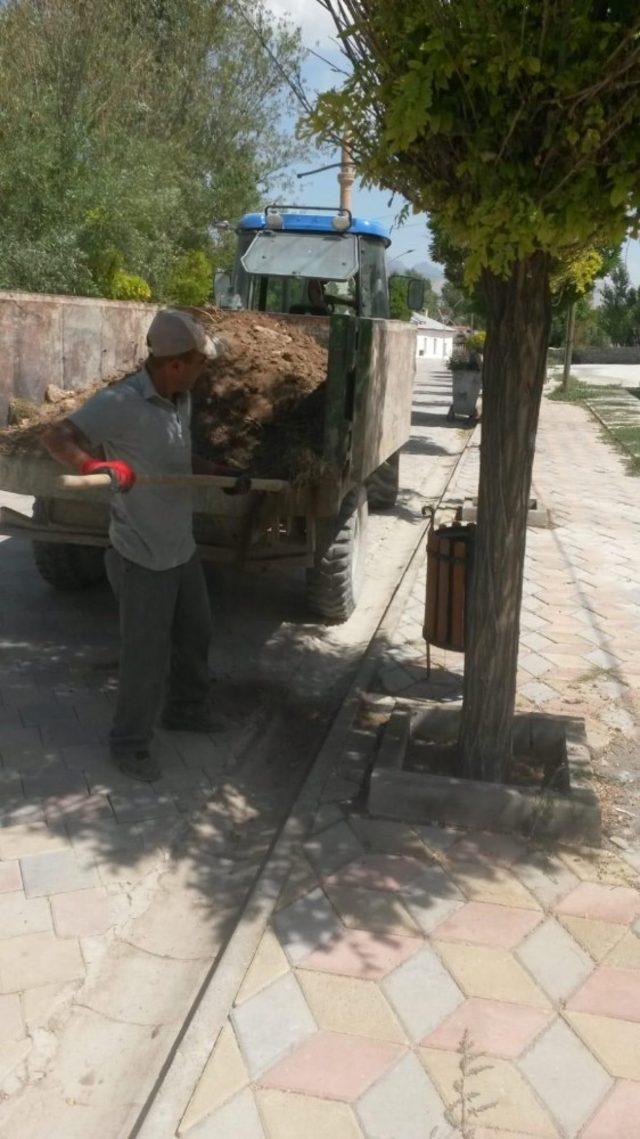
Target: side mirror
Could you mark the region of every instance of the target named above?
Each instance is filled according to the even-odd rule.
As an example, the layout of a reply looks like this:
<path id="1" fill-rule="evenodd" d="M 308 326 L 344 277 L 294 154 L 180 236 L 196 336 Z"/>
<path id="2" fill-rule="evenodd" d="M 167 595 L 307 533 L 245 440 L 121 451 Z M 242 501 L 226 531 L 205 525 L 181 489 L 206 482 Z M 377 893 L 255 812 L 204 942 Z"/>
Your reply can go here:
<path id="1" fill-rule="evenodd" d="M 231 291 L 231 277 L 228 272 L 221 270 L 216 270 L 214 277 L 214 295 L 216 304 L 221 305 L 224 300 L 228 297 Z"/>
<path id="2" fill-rule="evenodd" d="M 419 278 L 410 278 L 407 289 L 407 304 L 410 309 L 415 312 L 422 310 L 424 306 L 425 292 L 424 281 Z"/>

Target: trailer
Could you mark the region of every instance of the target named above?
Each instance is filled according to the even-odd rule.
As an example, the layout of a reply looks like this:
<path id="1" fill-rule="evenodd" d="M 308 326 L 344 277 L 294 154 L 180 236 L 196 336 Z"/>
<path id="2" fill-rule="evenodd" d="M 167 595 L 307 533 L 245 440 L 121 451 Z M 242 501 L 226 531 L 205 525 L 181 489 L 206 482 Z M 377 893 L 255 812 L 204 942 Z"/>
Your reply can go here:
<path id="1" fill-rule="evenodd" d="M 216 300 L 230 310 L 243 308 L 276 314 L 284 321 L 299 323 L 328 348 L 319 475 L 310 481 L 260 480 L 242 494 L 230 495 L 221 480 L 194 479 L 194 534 L 203 559 L 244 567 L 305 567 L 309 609 L 317 616 L 334 623 L 346 621 L 355 608 L 363 584 L 369 506 L 388 507 L 396 501 L 399 451 L 409 437 L 415 366 L 415 326 L 389 319 L 385 251 L 390 239 L 378 223 L 355 219 L 346 211 L 311 212 L 273 206 L 263 214 L 250 214 L 239 223 L 235 273 L 216 281 Z M 0 533 L 32 538 L 36 564 L 43 577 L 58 589 L 75 589 L 95 583 L 104 575 L 103 552 L 108 545 L 109 489 L 76 490 L 61 483 L 61 467 L 44 453 L 0 454 L 0 489 L 35 498 L 32 517 L 6 507 L 0 511 Z M 422 282 L 409 280 L 410 301 L 420 308 Z"/>

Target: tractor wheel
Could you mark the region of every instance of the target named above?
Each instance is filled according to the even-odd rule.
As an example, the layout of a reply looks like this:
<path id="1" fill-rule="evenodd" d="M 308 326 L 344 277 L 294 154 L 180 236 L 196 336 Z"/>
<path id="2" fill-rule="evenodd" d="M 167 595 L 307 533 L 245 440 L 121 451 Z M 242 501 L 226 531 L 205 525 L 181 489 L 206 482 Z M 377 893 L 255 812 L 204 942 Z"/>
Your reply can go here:
<path id="1" fill-rule="evenodd" d="M 318 549 L 315 565 L 307 570 L 307 600 L 310 609 L 329 623 L 343 623 L 350 617 L 356 607 L 364 579 L 368 514 L 367 493 L 364 487 L 358 487 L 348 493 L 343 502 L 337 517 L 318 527 Z"/>
<path id="2" fill-rule="evenodd" d="M 400 455 L 398 451 L 378 467 L 368 479 L 366 484 L 369 508 L 373 510 L 385 510 L 395 508 L 399 490 L 399 465 Z"/>

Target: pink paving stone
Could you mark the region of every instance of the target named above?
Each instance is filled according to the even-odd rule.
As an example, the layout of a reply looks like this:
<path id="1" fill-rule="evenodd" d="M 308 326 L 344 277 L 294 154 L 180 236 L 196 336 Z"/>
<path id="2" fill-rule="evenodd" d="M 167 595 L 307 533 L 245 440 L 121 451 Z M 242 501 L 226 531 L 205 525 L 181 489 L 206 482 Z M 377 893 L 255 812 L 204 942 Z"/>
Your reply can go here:
<path id="1" fill-rule="evenodd" d="M 567 1006 L 572 1010 L 625 1020 L 640 1022 L 640 973 L 636 970 L 620 969 L 603 966 L 596 970 L 580 989 L 569 999 Z"/>
<path id="2" fill-rule="evenodd" d="M 485 833 L 467 835 L 450 848 L 448 857 L 467 861 L 471 861 L 477 858 L 483 861 L 495 862 L 504 866 L 510 866 L 522 856 L 525 850 L 523 843 L 509 835 Z"/>
<path id="3" fill-rule="evenodd" d="M 425 946 L 421 939 L 406 937 L 397 937 L 392 935 L 361 930 L 345 930 L 344 934 L 334 938 L 324 947 L 317 949 L 299 962 L 299 968 L 366 979 L 381 979 Z"/>
<path id="4" fill-rule="evenodd" d="M 486 903 L 469 902 L 431 931 L 431 938 L 448 941 L 464 941 L 510 949 L 519 943 L 541 920 L 542 914 L 529 910 Z"/>
<path id="5" fill-rule="evenodd" d="M 640 1083 L 628 1081 L 619 1081 L 582 1134 L 582 1139 L 630 1139 L 630 1121 L 636 1121 L 636 1125 L 640 1118 Z"/>
<path id="6" fill-rule="evenodd" d="M 109 898 L 104 888 L 96 888 L 55 895 L 50 898 L 55 931 L 58 937 L 63 938 L 98 936 L 106 932 L 111 925 L 109 913 Z"/>
<path id="7" fill-rule="evenodd" d="M 617 924 L 630 925 L 640 913 L 640 893 L 631 887 L 613 886 L 597 883 L 583 882 L 557 904 L 555 908 L 556 912 L 596 920 L 612 922 Z"/>
<path id="8" fill-rule="evenodd" d="M 341 868 L 338 872 L 325 879 L 327 885 L 351 885 L 380 890 L 399 890 L 411 883 L 424 869 L 424 864 L 415 858 L 384 854 L 371 854 L 362 857 Z"/>
<path id="9" fill-rule="evenodd" d="M 517 1057 L 537 1034 L 545 1027 L 551 1014 L 546 1011 L 504 1002 L 473 998 L 460 1005 L 440 1026 L 421 1041 L 424 1046 L 458 1052 L 464 1036 L 468 1032 L 473 1049 L 495 1057 L 510 1059 Z"/>
<path id="10" fill-rule="evenodd" d="M 320 1031 L 278 1063 L 259 1080 L 260 1086 L 302 1094 L 349 1102 L 355 1101 L 399 1059 L 405 1050 L 400 1046 L 372 1041 L 365 1038 Z"/>
<path id="11" fill-rule="evenodd" d="M 20 869 L 18 861 L 6 861 L 0 863 L 0 893 L 13 892 L 22 889 L 22 881 Z"/>

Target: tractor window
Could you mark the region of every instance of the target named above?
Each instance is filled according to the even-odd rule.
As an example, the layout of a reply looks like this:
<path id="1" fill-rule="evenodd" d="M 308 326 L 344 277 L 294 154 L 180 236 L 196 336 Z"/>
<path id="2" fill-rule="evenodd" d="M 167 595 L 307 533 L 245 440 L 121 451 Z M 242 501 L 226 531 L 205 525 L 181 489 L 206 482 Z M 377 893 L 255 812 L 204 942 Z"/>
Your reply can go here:
<path id="1" fill-rule="evenodd" d="M 358 252 L 357 241 L 355 235 L 294 233 L 281 231 L 260 231 L 255 237 L 247 252 L 240 259 L 245 272 L 256 275 L 274 277 L 312 277 L 320 279 L 342 281 L 354 276 L 358 268 Z"/>
<path id="2" fill-rule="evenodd" d="M 371 317 L 389 318 L 389 307 L 385 252 L 383 241 L 363 235 L 360 239 L 360 312 L 362 316 Z"/>

